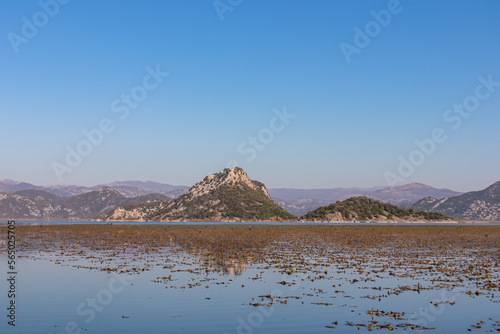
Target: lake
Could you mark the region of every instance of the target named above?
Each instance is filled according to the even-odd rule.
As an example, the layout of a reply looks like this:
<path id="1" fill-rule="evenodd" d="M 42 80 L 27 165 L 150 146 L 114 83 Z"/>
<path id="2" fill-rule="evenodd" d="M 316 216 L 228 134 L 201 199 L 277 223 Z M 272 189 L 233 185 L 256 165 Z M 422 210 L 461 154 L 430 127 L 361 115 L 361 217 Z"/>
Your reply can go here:
<path id="1" fill-rule="evenodd" d="M 6 246 L 2 247 L 0 267 L 5 276 L 0 285 L 3 312 L 0 333 L 305 333 L 411 332 L 448 333 L 476 332 L 481 333 L 500 331 L 500 226 L 454 225 L 423 226 L 357 225 L 187 224 L 90 224 L 19 225 L 15 227 L 15 274 L 10 276 Z M 15 327 L 8 324 L 10 301 L 15 300 Z M 2 225 L 2 241 L 7 238 L 7 226 Z M 15 298 L 7 297 L 14 287 Z"/>

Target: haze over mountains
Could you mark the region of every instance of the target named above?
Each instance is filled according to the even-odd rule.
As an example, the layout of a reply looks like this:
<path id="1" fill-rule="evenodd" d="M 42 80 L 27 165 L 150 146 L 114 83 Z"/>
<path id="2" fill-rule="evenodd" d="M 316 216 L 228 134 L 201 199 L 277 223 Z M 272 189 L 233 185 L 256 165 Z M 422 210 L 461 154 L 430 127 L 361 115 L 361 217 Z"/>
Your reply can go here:
<path id="1" fill-rule="evenodd" d="M 365 196 L 374 199 L 398 205 L 408 206 L 420 199 L 424 197 L 434 197 L 440 199 L 449 196 L 455 196 L 462 193 L 447 189 L 438 189 L 419 183 L 412 183 L 401 186 L 385 187 L 382 186 L 370 188 L 345 188 L 323 189 L 269 189 L 269 193 L 274 200 L 289 212 L 299 216 L 303 215 L 310 211 L 322 206 L 352 197 Z"/>
<path id="2" fill-rule="evenodd" d="M 165 209 L 179 204 L 181 200 L 171 201 L 188 193 L 189 188 L 185 186 L 175 186 L 149 181 L 118 181 L 105 185 L 90 187 L 68 185 L 38 186 L 27 183 L 4 179 L 0 181 L 0 218 L 51 219 L 95 219 L 118 208 L 128 215 L 126 219 L 141 219 L 160 209 Z M 464 194 L 448 189 L 438 189 L 419 183 L 413 183 L 401 186 L 389 187 L 314 189 L 294 189 L 290 188 L 268 189 L 265 194 L 288 213 L 297 216 L 302 216 L 315 209 L 354 197 L 365 196 L 370 198 L 421 211 L 438 212 L 458 219 L 477 220 L 491 220 L 500 219 L 499 197 L 500 181 L 483 191 L 471 192 Z M 163 215 L 160 219 L 185 219 L 189 216 L 203 218 L 203 213 L 190 209 L 188 215 Z M 217 219 L 225 217 L 219 207 L 219 216 L 207 215 L 206 219 L 212 218 Z M 206 200 L 203 205 L 207 209 L 211 200 Z M 133 214 L 128 209 L 132 207 L 136 209 Z M 181 206 L 190 206 L 185 201 Z M 278 216 L 286 217 L 281 212 Z M 226 206 L 226 210 L 234 208 Z M 122 206 L 127 206 L 125 211 Z"/>
<path id="3" fill-rule="evenodd" d="M 268 189 L 269 196 L 287 211 L 295 215 L 300 216 L 321 206 L 327 205 L 336 201 L 341 201 L 351 197 L 364 196 L 398 205 L 403 205 L 407 206 L 425 197 L 433 197 L 439 199 L 450 196 L 460 195 L 462 193 L 447 189 L 438 189 L 419 183 L 413 183 L 402 186 L 388 187 L 381 186 L 368 188 L 359 188 L 303 189 L 286 188 Z M 107 184 L 90 187 L 70 185 L 37 186 L 29 183 L 5 179 L 0 181 L 0 193 L 5 193 L 31 189 L 43 190 L 62 197 L 68 197 L 99 190 L 104 185 L 115 189 L 122 195 L 129 198 L 155 193 L 159 193 L 172 198 L 177 198 L 189 190 L 188 186 L 178 186 L 150 181 L 117 181 Z"/>
<path id="4" fill-rule="evenodd" d="M 71 185 L 60 185 L 38 186 L 29 183 L 7 179 L 0 180 L 0 193 L 15 192 L 21 190 L 34 189 L 47 191 L 48 192 L 63 197 L 68 197 L 99 190 L 101 187 L 106 186 L 110 187 L 116 190 L 125 197 L 135 197 L 154 193 L 158 193 L 173 198 L 180 196 L 190 188 L 186 186 L 177 186 L 149 181 L 116 181 L 111 183 L 90 187 Z"/>

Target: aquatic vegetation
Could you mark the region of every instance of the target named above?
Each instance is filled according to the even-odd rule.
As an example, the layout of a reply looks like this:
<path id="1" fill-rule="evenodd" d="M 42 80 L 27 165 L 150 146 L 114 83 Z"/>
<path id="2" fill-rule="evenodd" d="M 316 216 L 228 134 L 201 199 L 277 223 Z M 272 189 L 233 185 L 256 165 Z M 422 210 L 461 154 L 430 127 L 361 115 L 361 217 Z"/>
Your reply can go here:
<path id="1" fill-rule="evenodd" d="M 445 308 L 452 312 L 459 305 L 477 298 L 496 307 L 500 301 L 500 226 L 382 226 L 364 225 L 360 226 L 234 225 L 99 225 L 82 225 L 19 226 L 19 254 L 24 257 L 51 261 L 54 265 L 69 266 L 80 270 L 101 271 L 126 275 L 138 275 L 151 270 L 160 273 L 150 283 L 164 285 L 167 290 L 202 289 L 206 292 L 203 297 L 204 302 L 210 303 L 217 294 L 213 288 L 237 285 L 242 290 L 260 283 L 262 293 L 240 300 L 241 306 L 260 310 L 295 307 L 307 309 L 314 306 L 314 312 L 330 312 L 343 309 L 350 311 L 332 315 L 331 321 L 322 324 L 323 329 L 363 328 L 367 330 L 441 330 L 431 319 L 422 315 L 420 307 L 430 314 L 439 314 Z M 463 330 L 499 330 L 499 319 L 479 320 Z M 404 303 L 396 309 L 388 307 L 400 298 L 407 301 L 417 297 L 424 301 L 415 305 Z M 434 298 L 436 291 L 441 293 L 441 299 Z M 273 289 L 283 293 L 272 293 Z"/>

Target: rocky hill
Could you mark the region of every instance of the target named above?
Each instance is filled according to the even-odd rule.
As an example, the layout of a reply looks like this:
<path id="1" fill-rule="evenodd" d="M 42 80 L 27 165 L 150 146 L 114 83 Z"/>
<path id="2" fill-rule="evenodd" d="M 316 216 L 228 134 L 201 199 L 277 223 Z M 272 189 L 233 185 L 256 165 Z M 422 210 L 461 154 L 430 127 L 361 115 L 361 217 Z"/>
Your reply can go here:
<path id="1" fill-rule="evenodd" d="M 68 197 L 63 197 L 41 190 L 33 189 L 23 190 L 12 193 L 0 193 L 0 218 L 15 219 L 36 219 L 67 220 L 76 219 L 80 220 L 85 219 L 93 219 L 120 206 L 127 204 L 142 204 L 151 202 L 166 201 L 171 199 L 161 194 L 151 194 L 130 198 L 124 196 L 114 189 L 109 187 L 103 187 L 98 190 L 89 192 L 79 195 Z"/>
<path id="2" fill-rule="evenodd" d="M 442 213 L 457 219 L 470 220 L 500 220 L 500 180 L 484 190 L 469 192 L 458 196 L 448 197 L 441 199 L 430 197 L 423 198 L 410 206 L 416 210 L 422 210 Z"/>
<path id="3" fill-rule="evenodd" d="M 402 208 L 392 204 L 383 202 L 366 197 L 353 197 L 343 201 L 338 201 L 327 206 L 321 207 L 302 216 L 301 219 L 308 221 L 352 222 L 368 222 L 372 221 L 383 222 L 397 222 L 401 221 L 410 222 L 444 220 L 452 219 L 439 213 L 432 213 L 421 211 L 416 212 L 415 210 Z"/>
<path id="4" fill-rule="evenodd" d="M 207 176 L 203 180 L 192 187 L 188 192 L 169 202 L 156 205 L 145 206 L 123 207 L 117 209 L 102 218 L 110 220 L 122 220 L 128 217 L 138 217 L 139 219 L 164 221 L 181 220 L 273 220 L 291 219 L 296 218 L 278 205 L 271 199 L 264 184 L 250 179 L 241 168 L 225 168 L 224 171 Z"/>

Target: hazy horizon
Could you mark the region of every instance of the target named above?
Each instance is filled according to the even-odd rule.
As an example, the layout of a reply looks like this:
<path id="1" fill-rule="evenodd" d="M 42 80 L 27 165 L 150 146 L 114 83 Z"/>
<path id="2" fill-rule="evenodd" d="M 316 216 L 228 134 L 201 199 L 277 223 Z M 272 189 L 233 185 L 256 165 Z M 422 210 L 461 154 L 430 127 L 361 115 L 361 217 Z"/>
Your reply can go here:
<path id="1" fill-rule="evenodd" d="M 100 183 L 78 184 L 37 184 L 25 181 L 26 180 L 14 180 L 6 178 L 0 180 L 0 182 L 8 181 L 17 182 L 26 182 L 34 185 L 35 186 L 81 186 L 86 187 L 105 186 L 113 183 L 130 182 L 152 182 L 162 184 L 167 184 L 171 186 L 180 187 L 192 187 L 196 183 L 201 181 L 201 179 L 192 184 L 181 184 L 165 182 L 160 182 L 153 180 L 115 180 L 107 182 Z M 317 188 L 308 188 L 286 187 L 271 187 L 266 185 L 266 188 L 271 189 L 285 189 L 308 190 L 318 190 L 341 189 L 372 189 L 390 187 L 387 185 L 382 184 L 380 185 L 361 187 L 354 186 L 348 187 L 343 187 Z M 436 189 L 446 189 L 450 190 L 464 193 L 472 191 L 477 191 L 482 190 L 490 186 L 494 183 L 500 181 L 496 181 L 491 184 L 483 188 L 477 189 L 473 189 L 461 190 L 450 188 L 442 187 L 436 187 L 432 185 L 419 182 L 409 182 L 399 186 L 409 185 L 414 183 L 421 184 L 432 187 Z M 260 180 L 255 179 L 250 176 L 250 178 L 255 180 L 260 181 Z"/>
<path id="2" fill-rule="evenodd" d="M 96 185 L 121 180 L 145 180 L 178 185 L 192 185 L 210 174 L 236 164 L 244 169 L 251 178 L 265 183 L 268 188 L 318 189 L 385 186 L 415 182 L 462 192 L 484 189 L 500 179 L 500 130 L 500 46 L 497 42 L 499 1 L 429 3 L 420 1 L 279 1 L 211 1 L 117 2 L 44 0 L 40 1 L 4 1 L 0 3 L 0 29 L 3 34 L 0 56 L 2 66 L 0 139 L 3 144 L 0 177 L 42 185 Z"/>

